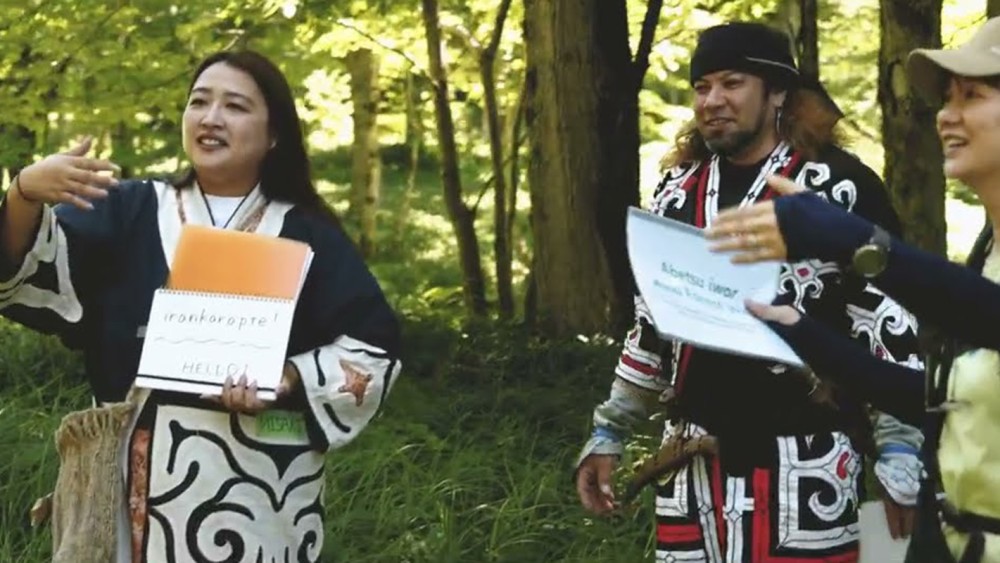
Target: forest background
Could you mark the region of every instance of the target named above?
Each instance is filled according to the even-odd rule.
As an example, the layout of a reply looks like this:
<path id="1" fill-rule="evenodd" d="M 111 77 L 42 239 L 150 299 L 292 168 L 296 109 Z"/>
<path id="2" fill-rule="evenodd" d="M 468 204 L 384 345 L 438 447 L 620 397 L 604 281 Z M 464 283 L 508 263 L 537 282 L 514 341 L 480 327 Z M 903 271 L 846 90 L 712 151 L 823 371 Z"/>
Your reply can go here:
<path id="1" fill-rule="evenodd" d="M 253 48 L 275 59 L 290 78 L 306 128 L 317 186 L 341 216 L 405 324 L 405 371 L 382 414 L 356 442 L 329 455 L 327 562 L 631 562 L 649 560 L 653 544 L 649 502 L 607 520 L 588 517 L 579 507 L 571 481 L 572 464 L 588 433 L 591 408 L 606 395 L 631 310 L 631 280 L 624 248 L 624 209 L 648 200 L 675 132 L 691 117 L 687 62 L 698 30 L 732 18 L 761 21 L 789 31 L 804 74 L 818 75 L 846 116 L 841 125 L 848 147 L 885 178 L 910 241 L 961 260 L 983 223 L 983 213 L 965 188 L 944 181 L 932 109 L 910 94 L 901 66 L 910 48 L 956 44 L 969 36 L 1000 3 L 962 0 L 257 0 L 0 0 L 0 185 L 5 186 L 20 167 L 87 134 L 96 136 L 96 154 L 118 162 L 127 178 L 169 174 L 183 168 L 179 125 L 192 69 L 206 54 L 223 48 Z M 51 535 L 27 524 L 27 509 L 54 484 L 58 464 L 51 435 L 64 414 L 89 405 L 78 355 L 0 318 L 0 561 L 48 561 Z M 657 430 L 653 424 L 631 444 L 632 459 L 650 443 Z"/>

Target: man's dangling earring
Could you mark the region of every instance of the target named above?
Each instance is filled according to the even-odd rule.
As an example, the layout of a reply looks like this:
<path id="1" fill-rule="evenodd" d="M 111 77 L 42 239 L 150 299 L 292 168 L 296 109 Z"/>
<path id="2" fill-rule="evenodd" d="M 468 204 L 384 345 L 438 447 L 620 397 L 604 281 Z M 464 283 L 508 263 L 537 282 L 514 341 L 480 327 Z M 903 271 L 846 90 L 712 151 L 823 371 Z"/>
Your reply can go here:
<path id="1" fill-rule="evenodd" d="M 781 133 L 781 122 L 783 111 L 781 107 L 778 107 L 776 112 L 775 125 L 776 132 Z"/>

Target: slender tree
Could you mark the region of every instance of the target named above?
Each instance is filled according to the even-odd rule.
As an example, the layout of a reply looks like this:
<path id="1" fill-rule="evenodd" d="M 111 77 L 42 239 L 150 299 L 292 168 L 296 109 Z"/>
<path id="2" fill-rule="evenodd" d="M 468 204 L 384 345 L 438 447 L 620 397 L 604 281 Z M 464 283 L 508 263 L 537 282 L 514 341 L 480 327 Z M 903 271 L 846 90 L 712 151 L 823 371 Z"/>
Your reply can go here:
<path id="1" fill-rule="evenodd" d="M 945 190 L 941 145 L 935 131 L 935 109 L 912 91 L 906 78 L 905 63 L 909 52 L 916 47 L 941 47 L 940 21 L 942 0 L 880 0 L 881 36 L 879 54 L 878 100 L 882 111 L 882 134 L 885 158 L 884 179 L 890 191 L 892 201 L 901 218 L 907 239 L 924 249 L 944 254 L 946 250 L 946 232 L 944 208 Z"/>
<path id="2" fill-rule="evenodd" d="M 514 312 L 512 273 L 512 256 L 507 207 L 507 186 L 504 167 L 504 153 L 496 89 L 496 57 L 510 5 L 512 0 L 502 0 L 497 10 L 496 18 L 490 39 L 486 46 L 481 50 L 479 59 L 480 75 L 484 90 L 484 97 L 489 139 L 494 191 L 494 237 L 495 271 L 500 315 L 508 319 Z"/>
<path id="3" fill-rule="evenodd" d="M 638 94 L 648 62 L 648 56 L 661 5 L 658 0 L 650 0 L 634 62 L 630 53 L 626 3 L 589 0 L 568 3 L 555 0 L 526 0 L 524 24 L 527 62 L 526 121 L 530 134 L 529 179 L 532 203 L 531 221 L 535 245 L 532 294 L 542 321 L 558 333 L 602 331 L 629 318 L 634 285 L 628 264 L 624 227 L 627 207 L 638 204 Z"/>
<path id="4" fill-rule="evenodd" d="M 818 45 L 818 27 L 817 23 L 818 11 L 818 0 L 798 0 L 799 25 L 795 40 L 798 54 L 798 65 L 803 78 L 810 80 L 818 80 L 820 76 Z"/>
<path id="5" fill-rule="evenodd" d="M 483 274 L 478 241 L 474 225 L 474 215 L 464 201 L 458 163 L 454 123 L 449 103 L 449 92 L 447 74 L 443 64 L 441 48 L 441 31 L 437 0 L 421 0 L 427 43 L 442 170 L 441 170 L 445 201 L 449 218 L 455 231 L 463 277 L 463 292 L 467 311 L 474 315 L 484 315 L 487 310 Z"/>
<path id="6" fill-rule="evenodd" d="M 381 167 L 377 126 L 378 98 L 378 58 L 372 49 L 355 49 L 346 56 L 346 63 L 349 70 L 353 115 L 352 184 L 349 215 L 359 225 L 359 246 L 363 256 L 370 257 L 374 251 L 374 241 L 381 180 Z"/>

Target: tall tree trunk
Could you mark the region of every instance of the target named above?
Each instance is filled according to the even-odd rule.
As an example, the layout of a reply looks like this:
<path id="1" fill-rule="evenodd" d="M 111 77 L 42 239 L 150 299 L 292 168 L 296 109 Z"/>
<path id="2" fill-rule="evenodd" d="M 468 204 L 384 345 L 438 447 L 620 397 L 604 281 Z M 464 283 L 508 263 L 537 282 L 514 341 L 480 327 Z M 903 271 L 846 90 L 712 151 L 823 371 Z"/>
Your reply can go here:
<path id="1" fill-rule="evenodd" d="M 818 46 L 818 27 L 817 23 L 818 9 L 818 0 L 797 0 L 798 6 L 799 24 L 795 39 L 798 56 L 798 62 L 801 75 L 805 80 L 819 80 L 820 74 Z"/>
<path id="2" fill-rule="evenodd" d="M 514 241 L 513 230 L 516 216 L 518 194 L 521 172 L 521 165 L 519 158 L 522 141 L 522 130 L 525 102 L 525 83 L 522 79 L 519 94 L 514 106 L 508 109 L 508 117 L 507 121 L 510 125 L 508 132 L 509 158 L 509 179 L 507 203 L 506 236 L 513 248 Z"/>
<path id="3" fill-rule="evenodd" d="M 507 202 L 507 225 L 510 230 L 509 236 L 510 240 L 514 241 L 514 220 L 517 215 L 517 196 L 522 174 L 521 151 L 522 132 L 528 107 L 527 99 L 528 91 L 528 82 L 526 74 L 521 84 L 521 89 L 517 97 L 517 105 L 514 111 L 510 131 L 510 187 L 508 191 L 510 196 Z M 535 287 L 535 270 L 534 257 L 529 255 L 528 273 L 524 278 L 524 322 L 530 326 L 534 326 L 538 319 L 538 311 Z M 531 216 L 529 212 L 528 219 L 528 229 L 531 230 Z M 530 156 L 527 160 L 528 169 L 530 169 Z"/>
<path id="4" fill-rule="evenodd" d="M 113 129 L 111 136 L 111 160 L 121 167 L 120 177 L 125 178 L 134 177 L 136 157 L 133 141 L 134 137 L 128 128 L 124 121 L 120 121 Z M 99 153 L 102 149 L 99 145 L 95 147 L 95 153 Z"/>
<path id="5" fill-rule="evenodd" d="M 352 181 L 349 216 L 358 222 L 359 230 L 359 247 L 363 256 L 370 257 L 375 249 L 374 243 L 381 177 L 379 146 L 377 131 L 378 77 L 379 60 L 370 49 L 357 49 L 348 54 L 345 61 L 349 71 L 353 113 Z"/>
<path id="6" fill-rule="evenodd" d="M 503 31 L 511 0 L 503 0 L 497 11 L 496 20 L 489 43 L 481 52 L 480 61 L 480 71 L 484 92 L 484 99 L 494 183 L 494 238 L 495 270 L 499 309 L 502 318 L 511 318 L 514 312 L 511 241 L 509 235 L 507 206 L 507 185 L 505 180 L 504 153 L 496 92 L 495 65 L 496 54 Z"/>
<path id="7" fill-rule="evenodd" d="M 478 241 L 474 227 L 474 216 L 462 198 L 462 189 L 458 166 L 458 158 L 455 137 L 454 124 L 449 103 L 449 93 L 447 75 L 443 65 L 441 51 L 441 35 L 437 0 L 421 0 L 428 47 L 430 71 L 433 82 L 434 102 L 442 169 L 442 179 L 446 206 L 457 240 L 463 276 L 463 291 L 466 308 L 473 316 L 486 314 L 485 288 Z"/>
<path id="8" fill-rule="evenodd" d="M 649 57 L 663 4 L 663 0 L 648 0 L 634 59 L 629 51 L 628 21 L 625 3 L 597 2 L 595 22 L 605 22 L 595 26 L 598 57 L 603 60 L 600 98 L 599 119 L 601 132 L 610 131 L 610 135 L 602 133 L 599 139 L 604 154 L 611 155 L 606 171 L 601 179 L 598 209 L 598 222 L 606 258 L 610 268 L 614 291 L 611 313 L 613 327 L 622 330 L 634 322 L 632 305 L 636 289 L 628 256 L 626 233 L 627 207 L 640 205 L 639 192 L 640 144 L 639 121 L 639 94 L 649 63 Z"/>
<path id="9" fill-rule="evenodd" d="M 612 282 L 607 330 L 617 331 L 623 328 L 632 317 L 632 305 L 635 289 L 627 252 L 625 224 L 628 206 L 639 206 L 639 163 L 638 90 L 633 83 L 634 79 L 628 39 L 628 24 L 626 2 L 608 2 L 599 0 L 592 4 L 591 30 L 595 61 L 594 78 L 597 89 L 597 143 L 603 160 L 597 172 L 598 191 L 596 213 L 601 245 Z"/>
<path id="10" fill-rule="evenodd" d="M 946 252 L 945 198 L 942 151 L 935 129 L 935 109 L 910 90 L 905 71 L 905 62 L 909 52 L 916 47 L 941 47 L 940 20 L 942 0 L 880 0 L 881 35 L 879 57 L 878 99 L 882 112 L 882 133 L 885 156 L 884 177 L 894 205 L 901 218 L 907 240 L 926 250 L 942 254 Z"/>
<path id="11" fill-rule="evenodd" d="M 1000 0 L 987 0 L 987 4 L 986 11 L 987 18 L 991 18 L 993 17 L 1000 16 Z"/>
<path id="12" fill-rule="evenodd" d="M 405 131 L 405 144 L 409 149 L 409 161 L 405 186 L 400 208 L 396 222 L 396 241 L 402 242 L 409 220 L 413 197 L 416 191 L 416 186 L 419 169 L 419 163 L 423 132 L 420 111 L 420 95 L 419 78 L 412 68 L 406 73 L 405 90 L 406 118 Z"/>
<path id="13" fill-rule="evenodd" d="M 638 204 L 638 110 L 636 78 L 640 84 L 644 64 L 633 65 L 629 51 L 626 3 L 591 0 L 564 3 L 557 0 L 526 0 L 524 18 L 527 67 L 527 113 L 531 150 L 529 173 L 535 252 L 533 274 L 540 320 L 558 333 L 603 331 L 629 317 L 633 287 L 626 249 L 624 228 L 627 206 Z M 653 0 L 649 4 L 659 12 L 659 1 Z"/>

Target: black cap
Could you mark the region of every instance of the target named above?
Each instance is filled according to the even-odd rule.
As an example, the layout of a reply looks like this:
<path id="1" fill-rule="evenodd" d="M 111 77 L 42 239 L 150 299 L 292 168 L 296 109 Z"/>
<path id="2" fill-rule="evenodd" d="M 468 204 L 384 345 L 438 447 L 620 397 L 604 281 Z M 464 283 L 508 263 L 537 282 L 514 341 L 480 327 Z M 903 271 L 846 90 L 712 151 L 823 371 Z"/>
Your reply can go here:
<path id="1" fill-rule="evenodd" d="M 779 87 L 792 87 L 799 82 L 799 73 L 791 49 L 791 43 L 788 34 L 762 24 L 746 22 L 732 22 L 704 29 L 699 36 L 690 64 L 690 80 L 692 84 L 705 75 L 722 70 L 730 70 L 750 73 L 761 77 Z"/>

